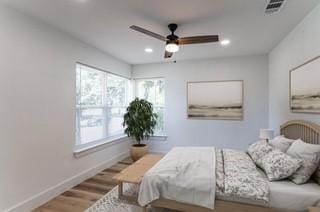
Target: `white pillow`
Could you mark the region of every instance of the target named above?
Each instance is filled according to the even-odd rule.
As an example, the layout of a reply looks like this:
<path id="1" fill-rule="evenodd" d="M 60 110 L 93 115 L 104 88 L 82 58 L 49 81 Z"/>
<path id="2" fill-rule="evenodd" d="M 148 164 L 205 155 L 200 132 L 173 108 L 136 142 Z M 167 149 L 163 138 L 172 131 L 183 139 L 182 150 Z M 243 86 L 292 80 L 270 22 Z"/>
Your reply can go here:
<path id="1" fill-rule="evenodd" d="M 278 136 L 273 139 L 269 141 L 269 144 L 274 147 L 282 151 L 282 152 L 286 152 L 294 141 L 293 139 L 289 139 L 283 136 Z"/>
<path id="2" fill-rule="evenodd" d="M 301 184 L 306 183 L 318 167 L 318 166 L 320 159 L 320 145 L 310 144 L 306 143 L 299 139 L 298 139 L 291 145 L 287 152 L 287 154 L 291 155 L 291 156 L 302 160 L 302 165 L 291 177 L 290 175 L 290 180 L 297 184 Z"/>

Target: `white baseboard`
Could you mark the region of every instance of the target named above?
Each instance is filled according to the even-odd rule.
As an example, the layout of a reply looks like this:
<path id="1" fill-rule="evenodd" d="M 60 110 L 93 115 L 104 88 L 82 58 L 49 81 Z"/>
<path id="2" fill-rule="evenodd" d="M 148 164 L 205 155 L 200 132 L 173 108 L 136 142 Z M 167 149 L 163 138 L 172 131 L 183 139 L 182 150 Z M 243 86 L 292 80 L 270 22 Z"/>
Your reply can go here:
<path id="1" fill-rule="evenodd" d="M 112 158 L 89 169 L 82 172 L 77 175 L 70 178 L 35 195 L 13 206 L 4 212 L 26 212 L 36 208 L 45 203 L 64 192 L 77 185 L 87 179 L 95 175 L 105 169 L 124 159 L 129 156 L 129 151 L 125 152 Z"/>

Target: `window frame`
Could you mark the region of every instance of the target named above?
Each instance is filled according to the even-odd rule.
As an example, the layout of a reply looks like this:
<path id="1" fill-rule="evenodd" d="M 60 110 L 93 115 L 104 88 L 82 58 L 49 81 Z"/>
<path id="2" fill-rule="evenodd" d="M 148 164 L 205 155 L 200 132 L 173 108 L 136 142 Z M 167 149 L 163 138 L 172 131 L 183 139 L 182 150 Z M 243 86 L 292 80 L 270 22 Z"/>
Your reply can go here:
<path id="1" fill-rule="evenodd" d="M 102 146 L 102 145 L 111 144 L 115 142 L 123 142 L 126 137 L 127 137 L 123 131 L 123 133 L 109 136 L 106 136 L 103 138 L 84 143 L 82 143 L 81 138 L 80 112 L 84 109 L 88 109 L 93 108 L 102 109 L 104 114 L 107 108 L 126 108 L 128 105 L 132 97 L 132 85 L 130 77 L 125 76 L 118 74 L 93 66 L 80 62 L 76 62 L 75 70 L 76 80 L 76 84 L 75 82 L 76 87 L 75 116 L 75 134 L 74 153 L 75 155 L 88 150 Z M 81 105 L 81 102 L 78 101 L 78 81 L 77 76 L 78 72 L 78 68 L 82 66 L 96 71 L 100 71 L 106 74 L 103 84 L 102 103 L 101 105 Z M 107 81 L 108 75 L 119 77 L 125 79 L 127 84 L 125 89 L 125 104 L 120 106 L 121 105 L 108 105 L 106 100 L 107 98 Z M 81 87 L 79 96 L 81 97 Z M 106 123 L 102 124 L 106 126 Z M 105 135 L 108 132 L 104 132 Z M 103 118 L 107 118 L 106 116 Z M 80 81 L 81 84 L 81 78 Z"/>
<path id="2" fill-rule="evenodd" d="M 159 140 L 165 140 L 167 139 L 166 126 L 166 88 L 166 82 L 165 77 L 142 77 L 140 78 L 135 78 L 133 79 L 134 81 L 133 85 L 134 97 L 138 97 L 138 87 L 137 85 L 139 81 L 155 80 L 159 80 L 159 79 L 163 81 L 165 85 L 164 100 L 164 104 L 162 105 L 156 105 L 152 103 L 153 104 L 153 108 L 162 108 L 163 112 L 163 131 L 161 132 L 155 132 L 155 134 L 151 137 L 154 139 Z"/>

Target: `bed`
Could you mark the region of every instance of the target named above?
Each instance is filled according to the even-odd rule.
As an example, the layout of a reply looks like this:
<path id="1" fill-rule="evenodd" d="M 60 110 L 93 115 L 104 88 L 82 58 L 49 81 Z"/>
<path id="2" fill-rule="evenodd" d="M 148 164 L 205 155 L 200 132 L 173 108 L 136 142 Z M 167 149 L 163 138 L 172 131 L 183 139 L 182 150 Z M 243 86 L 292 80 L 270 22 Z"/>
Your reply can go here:
<path id="1" fill-rule="evenodd" d="M 272 212 L 299 211 L 305 211 L 308 206 L 316 206 L 320 207 L 320 186 L 312 181 L 303 185 L 297 185 L 288 180 L 283 180 L 281 181 L 269 182 L 269 196 L 268 194 L 269 201 L 253 201 L 249 199 L 235 196 L 236 195 L 231 196 L 220 194 L 216 192 L 215 197 L 214 210 L 204 207 L 192 204 L 188 204 L 173 200 L 161 197 L 147 204 L 155 207 L 171 209 L 180 211 L 195 212 L 231 212 L 235 211 L 240 212 L 254 212 L 258 211 L 265 212 Z M 320 126 L 314 123 L 298 120 L 295 120 L 284 123 L 281 127 L 281 134 L 288 138 L 295 139 L 301 138 L 305 142 L 313 144 L 320 144 Z"/>

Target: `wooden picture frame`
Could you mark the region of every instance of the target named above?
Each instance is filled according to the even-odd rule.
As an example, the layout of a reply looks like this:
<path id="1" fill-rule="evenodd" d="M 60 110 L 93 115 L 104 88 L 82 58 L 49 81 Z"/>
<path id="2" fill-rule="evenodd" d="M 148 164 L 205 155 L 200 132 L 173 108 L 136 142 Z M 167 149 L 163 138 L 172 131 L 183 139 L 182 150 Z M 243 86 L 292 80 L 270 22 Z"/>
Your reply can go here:
<path id="1" fill-rule="evenodd" d="M 244 80 L 225 80 L 223 81 L 195 81 L 187 82 L 187 115 L 188 119 L 194 119 L 217 120 L 243 120 L 244 94 Z"/>
<path id="2" fill-rule="evenodd" d="M 289 108 L 292 113 L 320 114 L 320 56 L 318 56 L 290 70 L 289 77 Z"/>

